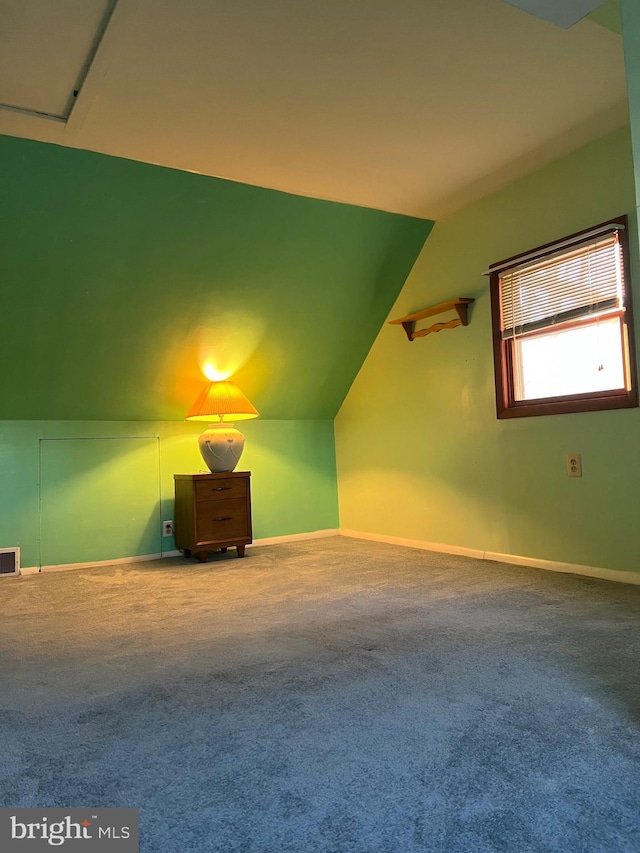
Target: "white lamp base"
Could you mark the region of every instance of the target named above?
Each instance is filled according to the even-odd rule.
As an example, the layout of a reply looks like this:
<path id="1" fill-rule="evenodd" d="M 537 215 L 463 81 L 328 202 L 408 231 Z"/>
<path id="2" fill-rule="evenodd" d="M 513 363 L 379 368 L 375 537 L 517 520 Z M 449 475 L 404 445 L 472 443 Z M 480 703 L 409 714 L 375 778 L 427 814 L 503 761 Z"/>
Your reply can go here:
<path id="1" fill-rule="evenodd" d="M 216 423 L 210 425 L 199 437 L 199 447 L 202 458 L 211 472 L 216 473 L 230 472 L 234 470 L 243 452 L 245 441 L 244 435 L 234 428 L 233 424 Z"/>

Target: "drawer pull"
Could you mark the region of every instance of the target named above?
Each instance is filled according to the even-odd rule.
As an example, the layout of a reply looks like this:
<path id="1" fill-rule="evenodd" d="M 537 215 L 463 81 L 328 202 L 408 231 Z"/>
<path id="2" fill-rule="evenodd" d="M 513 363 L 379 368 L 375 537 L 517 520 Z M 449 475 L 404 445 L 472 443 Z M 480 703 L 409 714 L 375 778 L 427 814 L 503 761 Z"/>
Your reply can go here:
<path id="1" fill-rule="evenodd" d="M 211 520 L 218 522 L 222 522 L 225 521 L 232 520 L 232 517 L 216 517 Z"/>
<path id="2" fill-rule="evenodd" d="M 212 491 L 220 491 L 229 490 L 232 488 L 230 487 L 214 487 L 213 486 Z"/>

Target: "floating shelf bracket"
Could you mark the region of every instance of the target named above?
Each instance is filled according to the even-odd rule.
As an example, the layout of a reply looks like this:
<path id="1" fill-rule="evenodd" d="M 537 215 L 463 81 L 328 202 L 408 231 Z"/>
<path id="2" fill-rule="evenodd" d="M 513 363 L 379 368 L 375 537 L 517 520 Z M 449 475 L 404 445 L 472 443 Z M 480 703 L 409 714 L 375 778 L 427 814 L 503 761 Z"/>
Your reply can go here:
<path id="1" fill-rule="evenodd" d="M 403 317 L 390 321 L 390 325 L 402 325 L 409 341 L 446 329 L 468 325 L 468 316 L 467 309 L 469 304 L 475 302 L 473 298 L 461 297 Z M 415 331 L 416 321 L 443 313 L 454 309 L 458 316 L 446 322 L 437 322 L 426 328 Z"/>

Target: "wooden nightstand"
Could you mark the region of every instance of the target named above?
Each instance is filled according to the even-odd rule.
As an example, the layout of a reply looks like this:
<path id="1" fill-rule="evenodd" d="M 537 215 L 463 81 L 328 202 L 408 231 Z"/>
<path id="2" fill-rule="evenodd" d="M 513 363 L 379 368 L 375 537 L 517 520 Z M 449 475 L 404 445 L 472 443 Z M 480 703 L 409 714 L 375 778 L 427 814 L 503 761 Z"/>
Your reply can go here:
<path id="1" fill-rule="evenodd" d="M 186 558 L 197 553 L 200 562 L 205 562 L 209 551 L 219 549 L 226 553 L 227 548 L 236 546 L 238 558 L 244 557 L 245 545 L 252 543 L 250 486 L 250 472 L 231 472 L 203 474 L 174 474 L 175 488 L 174 534 L 177 548 L 183 550 Z"/>

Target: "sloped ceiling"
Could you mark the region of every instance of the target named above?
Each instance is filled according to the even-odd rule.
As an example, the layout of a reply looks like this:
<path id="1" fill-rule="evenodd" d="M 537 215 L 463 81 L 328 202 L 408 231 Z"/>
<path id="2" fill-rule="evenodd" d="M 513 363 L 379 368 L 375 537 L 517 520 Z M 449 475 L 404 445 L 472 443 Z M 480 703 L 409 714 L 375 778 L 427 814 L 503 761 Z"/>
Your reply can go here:
<path id="1" fill-rule="evenodd" d="M 0 132 L 91 150 L 290 192 L 435 219 L 627 122 L 626 91 L 621 37 L 588 18 L 565 30 L 500 0 L 268 0 L 118 0 L 106 34 L 66 124 L 0 109 Z M 12 102 L 37 79 L 52 85 L 61 71 L 57 63 L 81 18 L 78 10 L 107 0 L 8 0 L 0 6 L 0 42 L 7 58 L 13 43 L 23 45 L 0 75 L 0 101 L 6 100 L 2 86 L 11 84 Z M 26 22 L 47 17 L 49 37 L 22 44 Z M 592 6 L 582 0 L 526 0 L 530 6 Z"/>
<path id="2" fill-rule="evenodd" d="M 0 136 L 0 215 L 3 243 L 0 295 L 2 302 L 0 419 L 105 420 L 181 420 L 205 382 L 201 371 L 206 364 L 234 377 L 265 419 L 333 418 L 431 228 L 429 221 L 307 198 L 92 153 Z"/>

